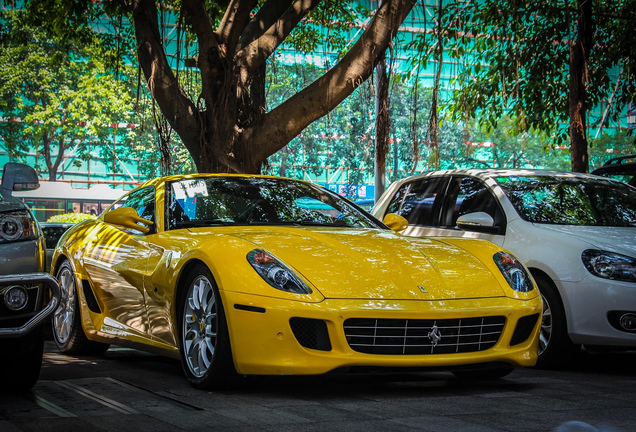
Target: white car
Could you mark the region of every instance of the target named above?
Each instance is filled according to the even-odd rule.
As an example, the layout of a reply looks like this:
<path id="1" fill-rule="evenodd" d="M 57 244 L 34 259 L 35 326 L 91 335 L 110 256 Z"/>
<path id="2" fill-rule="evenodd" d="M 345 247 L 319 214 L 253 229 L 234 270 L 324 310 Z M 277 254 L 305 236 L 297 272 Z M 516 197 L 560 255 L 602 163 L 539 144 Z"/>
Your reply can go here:
<path id="1" fill-rule="evenodd" d="M 486 239 L 506 248 L 523 261 L 530 270 L 542 294 L 544 304 L 538 366 L 553 367 L 567 361 L 572 353 L 581 346 L 594 347 L 636 348 L 636 189 L 624 183 L 591 175 L 537 170 L 451 170 L 430 172 L 400 180 L 391 185 L 373 208 L 372 214 L 380 219 L 391 213 L 401 215 L 410 222 L 402 234 L 415 237 L 448 236 Z"/>

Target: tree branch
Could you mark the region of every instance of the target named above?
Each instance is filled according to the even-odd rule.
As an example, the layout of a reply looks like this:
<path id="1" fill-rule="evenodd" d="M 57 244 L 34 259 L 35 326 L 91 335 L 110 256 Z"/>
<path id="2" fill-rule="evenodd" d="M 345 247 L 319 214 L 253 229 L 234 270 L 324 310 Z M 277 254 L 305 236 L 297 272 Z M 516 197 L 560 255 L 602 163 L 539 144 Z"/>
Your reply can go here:
<path id="1" fill-rule="evenodd" d="M 293 0 L 267 0 L 258 11 L 254 17 L 249 23 L 244 30 L 239 44 L 236 50 L 239 51 L 259 37 L 273 25 L 289 7 Z"/>
<path id="2" fill-rule="evenodd" d="M 309 86 L 286 101 L 267 114 L 263 115 L 253 127 L 246 130 L 244 143 L 247 147 L 241 153 L 247 155 L 253 160 L 263 160 L 282 148 L 312 122 L 325 115 L 349 95 L 370 76 L 381 55 L 387 48 L 396 34 L 401 24 L 415 4 L 416 0 L 387 0 L 377 11 L 368 28 L 350 50 L 337 65 Z"/>
<path id="3" fill-rule="evenodd" d="M 253 41 L 239 52 L 237 54 L 236 62 L 239 67 L 246 67 L 249 73 L 254 72 L 274 51 L 285 39 L 297 25 L 321 0 L 296 0 L 280 17 L 264 34 Z"/>
<path id="4" fill-rule="evenodd" d="M 227 8 L 224 16 L 218 29 L 218 33 L 221 41 L 226 45 L 228 56 L 233 56 L 239 40 L 249 21 L 249 15 L 258 2 L 258 0 L 232 0 Z"/>
<path id="5" fill-rule="evenodd" d="M 153 0 L 135 0 L 133 6 L 133 17 L 137 42 L 138 58 L 152 95 L 159 105 L 162 111 L 172 127 L 182 138 L 184 143 L 193 142 L 198 142 L 201 135 L 201 127 L 197 119 L 200 114 L 198 109 L 187 97 L 180 87 L 169 65 L 162 45 L 157 18 L 157 9 Z M 199 148 L 195 148 L 191 145 L 187 148 L 195 160 L 199 157 L 201 152 Z M 197 138 L 193 140 L 187 140 L 188 136 Z"/>

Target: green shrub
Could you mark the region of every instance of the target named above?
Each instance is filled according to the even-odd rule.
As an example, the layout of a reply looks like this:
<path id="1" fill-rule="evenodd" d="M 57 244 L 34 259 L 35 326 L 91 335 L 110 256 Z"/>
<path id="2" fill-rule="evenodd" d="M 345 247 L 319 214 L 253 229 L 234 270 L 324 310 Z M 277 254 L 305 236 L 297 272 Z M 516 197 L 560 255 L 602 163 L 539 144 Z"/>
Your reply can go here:
<path id="1" fill-rule="evenodd" d="M 48 218 L 46 222 L 69 223 L 78 223 L 85 220 L 90 219 L 94 219 L 96 216 L 90 214 L 82 213 L 63 213 L 65 214 L 60 214 L 52 216 L 53 217 Z"/>

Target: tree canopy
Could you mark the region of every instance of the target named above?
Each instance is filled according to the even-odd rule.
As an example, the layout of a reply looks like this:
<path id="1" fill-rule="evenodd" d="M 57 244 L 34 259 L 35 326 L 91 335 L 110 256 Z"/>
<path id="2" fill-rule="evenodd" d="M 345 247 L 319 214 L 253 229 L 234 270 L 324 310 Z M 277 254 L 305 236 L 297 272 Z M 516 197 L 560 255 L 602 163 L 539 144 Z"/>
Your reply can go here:
<path id="1" fill-rule="evenodd" d="M 456 60 L 468 56 L 470 60 L 459 75 L 458 89 L 454 103 L 457 118 L 477 118 L 493 126 L 504 117 L 517 119 L 517 130 L 521 133 L 534 129 L 555 135 L 554 146 L 570 140 L 572 171 L 588 171 L 588 141 L 587 130 L 589 126 L 605 127 L 611 119 L 620 124 L 619 117 L 625 115 L 624 107 L 636 99 L 636 35 L 633 24 L 636 20 L 636 0 L 570 0 L 559 3 L 544 1 L 526 1 L 502 2 L 495 0 L 449 1 L 444 16 L 449 52 Z M 590 110 L 604 102 L 604 116 L 591 119 Z"/>
<path id="2" fill-rule="evenodd" d="M 71 148 L 79 160 L 88 158 L 91 139 L 102 137 L 101 142 L 110 142 L 103 137 L 112 133 L 112 123 L 127 122 L 132 113 L 132 100 L 124 84 L 114 78 L 109 68 L 100 61 L 100 57 L 88 44 L 81 48 L 67 41 L 47 35 L 39 28 L 28 24 L 22 12 L 5 12 L 0 18 L 0 110 L 5 118 L 0 124 L 0 133 L 6 147 L 16 155 L 28 154 L 31 149 L 43 155 L 50 180 L 54 181 L 59 167 Z M 101 146 L 101 151 L 107 153 L 114 151 L 108 146 Z"/>
<path id="3" fill-rule="evenodd" d="M 67 73 L 78 76 L 67 88 L 82 86 L 83 106 L 99 106 L 90 98 L 108 94 L 88 87 L 100 84 L 104 77 L 136 83 L 136 74 L 128 66 L 139 67 L 139 76 L 153 96 L 153 103 L 138 99 L 137 107 L 147 103 L 135 133 L 156 144 L 163 163 L 173 157 L 179 170 L 190 170 L 189 160 L 173 151 L 177 135 L 199 171 L 234 172 L 273 172 L 266 162 L 281 163 L 280 175 L 302 149 L 304 159 L 317 173 L 323 164 L 367 169 L 372 162 L 374 125 L 373 86 L 361 86 L 392 42 L 402 20 L 414 6 L 415 0 L 383 0 L 372 15 L 357 3 L 328 0 L 162 0 L 103 0 L 95 3 L 81 0 L 27 0 L 20 4 L 25 13 L 23 36 L 29 33 L 50 48 L 54 44 L 76 62 Z M 493 165 L 505 166 L 531 157 L 537 165 L 551 161 L 534 148 L 552 149 L 570 140 L 572 170 L 587 171 L 588 157 L 599 159 L 587 146 L 595 141 L 600 151 L 611 145 L 601 131 L 612 121 L 619 124 L 626 104 L 634 101 L 635 37 L 628 24 L 635 21 L 636 0 L 569 0 L 564 3 L 439 0 L 422 6 L 433 25 L 415 33 L 412 80 L 402 77 L 391 83 L 389 165 L 389 178 L 398 178 L 398 164 L 403 172 L 450 167 L 456 162 L 473 158 L 467 141 L 498 139 Z M 291 65 L 276 61 L 280 52 L 311 52 L 320 48 L 338 56 L 323 56 L 321 67 L 305 64 L 302 80 Z M 34 133 L 23 123 L 4 124 L 9 144 L 16 150 L 24 143 L 18 133 Z M 56 99 L 69 92 L 57 92 L 63 84 L 5 92 L 6 104 L 11 92 L 53 92 Z M 433 89 L 423 88 L 419 73 L 435 63 Z M 452 64 L 457 78 L 449 87 L 439 83 L 446 64 Z M 46 120 L 70 125 L 52 116 L 53 108 L 28 123 L 35 126 Z M 619 133 L 620 148 L 634 148 L 629 133 Z M 16 80 L 6 74 L 5 87 L 28 80 L 27 70 Z M 59 69 L 55 54 L 42 69 Z M 117 107 L 103 107 L 101 114 L 118 116 Z M 20 118 L 28 116 L 14 103 L 10 111 Z M 591 107 L 601 107 L 601 116 L 590 116 Z M 66 132 L 61 143 L 72 143 L 73 134 Z M 586 135 L 592 125 L 596 130 L 596 141 Z M 74 104 L 55 99 L 51 107 Z M 5 57 L 3 65 L 15 63 L 11 57 Z M 121 107 L 128 99 L 116 97 Z M 175 172 L 166 165 L 161 173 Z M 123 109 L 119 121 L 127 121 Z"/>
<path id="4" fill-rule="evenodd" d="M 77 0 L 27 0 L 24 4 L 34 21 L 64 37 L 86 40 L 90 37 L 89 29 L 98 30 L 97 20 L 107 18 L 116 23 L 129 23 L 134 30 L 134 42 L 122 26 L 121 33 L 103 38 L 103 46 L 110 48 L 109 53 L 123 54 L 127 47 L 136 46 L 136 56 L 151 93 L 166 119 L 189 151 L 199 171 L 220 172 L 259 172 L 264 161 L 283 147 L 312 122 L 328 113 L 372 74 L 373 68 L 396 34 L 401 23 L 414 5 L 415 0 L 388 0 L 381 3 L 368 25 L 356 41 L 343 52 L 337 63 L 309 85 L 270 110 L 265 97 L 265 74 L 269 59 L 286 43 L 301 49 L 311 49 L 321 35 L 316 33 L 335 25 L 351 25 L 359 16 L 355 9 L 340 6 L 340 2 L 312 0 L 232 0 L 226 3 L 200 0 L 179 0 L 159 2 L 151 0 L 115 0 L 94 3 Z M 176 63 L 171 62 L 175 53 L 168 53 L 166 40 L 162 35 L 162 18 L 170 16 L 178 23 Z M 195 70 L 201 83 L 200 94 L 189 94 L 178 73 L 184 69 Z M 334 47 L 343 46 L 347 41 L 341 37 L 327 39 Z"/>

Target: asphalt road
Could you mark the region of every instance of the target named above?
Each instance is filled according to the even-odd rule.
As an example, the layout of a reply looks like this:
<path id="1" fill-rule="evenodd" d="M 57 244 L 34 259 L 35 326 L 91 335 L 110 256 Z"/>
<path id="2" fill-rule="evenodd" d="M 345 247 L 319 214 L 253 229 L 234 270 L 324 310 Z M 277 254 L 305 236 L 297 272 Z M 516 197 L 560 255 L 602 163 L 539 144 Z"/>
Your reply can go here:
<path id="1" fill-rule="evenodd" d="M 0 393 L 0 431 L 74 432 L 111 431 L 121 432 L 170 431 L 344 431 L 348 432 L 403 431 L 515 431 L 606 431 L 621 432 L 636 431 L 636 352 L 620 353 L 581 354 L 570 367 L 559 371 L 529 369 L 517 370 L 504 379 L 488 382 L 468 382 L 459 380 L 449 373 L 409 373 L 381 376 L 260 377 L 247 380 L 240 388 L 231 391 L 207 392 L 191 388 L 183 376 L 179 362 L 129 349 L 112 348 L 101 357 L 72 357 L 59 354 L 51 342 L 46 342 L 46 352 L 40 379 L 32 391 L 20 394 Z"/>

